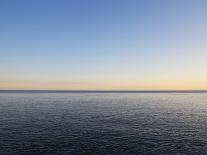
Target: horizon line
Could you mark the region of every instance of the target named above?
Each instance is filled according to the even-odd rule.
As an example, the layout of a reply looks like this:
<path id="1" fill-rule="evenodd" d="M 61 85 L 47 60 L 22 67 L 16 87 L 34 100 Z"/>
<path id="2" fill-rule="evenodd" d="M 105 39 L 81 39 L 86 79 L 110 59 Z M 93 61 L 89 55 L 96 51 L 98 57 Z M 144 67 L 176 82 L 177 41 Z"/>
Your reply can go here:
<path id="1" fill-rule="evenodd" d="M 33 93 L 31 92 L 36 93 L 34 92 L 39 93 L 39 92 L 42 93 L 207 93 L 207 90 L 54 90 L 56 89 L 50 90 L 46 90 L 48 89 L 42 90 L 30 90 L 24 89 L 26 90 L 21 89 L 15 90 L 16 89 L 12 90 L 13 89 L 9 90 L 1 90 L 0 88 L 0 93 L 15 92 L 24 92 Z"/>

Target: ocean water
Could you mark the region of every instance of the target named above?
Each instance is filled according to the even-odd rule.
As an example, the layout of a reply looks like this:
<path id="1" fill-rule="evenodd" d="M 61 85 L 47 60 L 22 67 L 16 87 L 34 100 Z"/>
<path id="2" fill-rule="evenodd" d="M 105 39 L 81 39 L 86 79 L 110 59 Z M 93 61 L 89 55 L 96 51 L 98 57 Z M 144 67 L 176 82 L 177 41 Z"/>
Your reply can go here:
<path id="1" fill-rule="evenodd" d="M 121 155 L 158 154 L 207 154 L 207 93 L 115 93 L 111 92 L 105 93 L 76 93 L 64 92 L 60 93 L 56 92 L 51 93 L 33 92 L 0 92 L 0 155 L 74 155 L 78 154 L 95 155 L 99 155 L 103 154 L 110 155 L 116 154 Z"/>

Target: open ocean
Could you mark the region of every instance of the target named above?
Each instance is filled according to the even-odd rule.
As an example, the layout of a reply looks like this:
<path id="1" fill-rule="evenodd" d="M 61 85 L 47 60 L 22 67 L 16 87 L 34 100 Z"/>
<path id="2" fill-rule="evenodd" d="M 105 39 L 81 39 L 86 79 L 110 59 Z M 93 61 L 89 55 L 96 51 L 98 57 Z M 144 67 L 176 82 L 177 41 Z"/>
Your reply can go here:
<path id="1" fill-rule="evenodd" d="M 199 154 L 207 154 L 207 93 L 203 92 L 102 92 L 47 92 L 5 91 L 0 91 L 0 155 L 80 155 L 103 155 L 128 155 L 151 154 L 190 154 L 194 155 Z"/>

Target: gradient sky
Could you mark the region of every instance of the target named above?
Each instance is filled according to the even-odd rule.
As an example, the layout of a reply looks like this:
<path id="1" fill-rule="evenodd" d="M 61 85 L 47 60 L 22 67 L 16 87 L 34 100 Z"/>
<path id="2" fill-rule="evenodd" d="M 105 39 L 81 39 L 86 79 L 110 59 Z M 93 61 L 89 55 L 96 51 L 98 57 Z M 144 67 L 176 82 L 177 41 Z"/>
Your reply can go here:
<path id="1" fill-rule="evenodd" d="M 109 90 L 114 89 L 119 90 L 134 89 L 140 90 L 153 89 L 207 89 L 207 0 L 88 0 L 0 0 L 0 89 L 98 89 Z"/>

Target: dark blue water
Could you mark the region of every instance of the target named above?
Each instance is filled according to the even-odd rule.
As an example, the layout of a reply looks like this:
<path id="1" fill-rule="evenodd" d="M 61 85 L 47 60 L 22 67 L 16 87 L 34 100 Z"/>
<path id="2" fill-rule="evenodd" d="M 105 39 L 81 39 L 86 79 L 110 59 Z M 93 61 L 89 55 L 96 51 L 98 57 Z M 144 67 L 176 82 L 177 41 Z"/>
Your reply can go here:
<path id="1" fill-rule="evenodd" d="M 90 155 L 111 154 L 123 155 L 152 154 L 207 154 L 207 93 L 111 93 L 68 93 L 64 92 L 60 93 L 46 93 L 22 92 L 16 93 L 12 92 L 0 93 L 0 155 L 67 155 L 86 154 Z"/>

